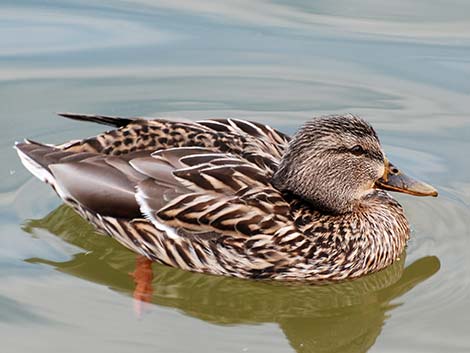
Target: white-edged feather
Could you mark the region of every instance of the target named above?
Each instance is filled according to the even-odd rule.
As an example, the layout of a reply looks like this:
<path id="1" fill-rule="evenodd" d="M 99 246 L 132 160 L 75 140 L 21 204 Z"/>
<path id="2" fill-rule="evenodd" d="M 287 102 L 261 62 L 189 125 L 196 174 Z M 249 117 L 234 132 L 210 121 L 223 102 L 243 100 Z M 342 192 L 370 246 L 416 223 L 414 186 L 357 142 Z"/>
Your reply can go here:
<path id="1" fill-rule="evenodd" d="M 15 145 L 14 147 L 17 152 L 20 159 L 25 168 L 29 171 L 37 178 L 43 182 L 45 182 L 55 187 L 55 179 L 51 173 L 19 149 Z"/>
<path id="2" fill-rule="evenodd" d="M 139 205 L 141 211 L 144 216 L 151 221 L 154 226 L 159 230 L 165 233 L 169 238 L 176 239 L 181 238 L 176 232 L 174 228 L 164 224 L 157 220 L 153 213 L 153 211 L 148 205 L 146 201 L 147 198 L 144 192 L 137 186 L 135 196 L 136 200 Z"/>

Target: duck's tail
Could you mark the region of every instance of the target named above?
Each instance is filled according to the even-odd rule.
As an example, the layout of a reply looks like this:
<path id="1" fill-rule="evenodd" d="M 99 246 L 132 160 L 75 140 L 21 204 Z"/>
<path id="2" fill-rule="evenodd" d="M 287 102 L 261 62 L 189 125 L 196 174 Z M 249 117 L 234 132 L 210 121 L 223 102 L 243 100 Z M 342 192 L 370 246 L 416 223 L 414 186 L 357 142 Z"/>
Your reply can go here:
<path id="1" fill-rule="evenodd" d="M 92 115 L 83 114 L 69 113 L 62 113 L 62 112 L 57 115 L 64 117 L 74 120 L 83 121 L 87 121 L 115 127 L 122 127 L 127 125 L 136 119 L 130 118 L 125 118 L 112 116 Z"/>
<path id="2" fill-rule="evenodd" d="M 64 199 L 67 194 L 66 189 L 61 188 L 57 181 L 56 176 L 54 173 L 54 168 L 62 163 L 77 163 L 87 159 L 88 158 L 97 156 L 93 153 L 87 152 L 78 153 L 62 150 L 56 146 L 44 144 L 34 141 L 26 139 L 25 141 L 14 145 L 22 163 L 36 178 L 48 184 L 58 193 L 60 197 Z"/>
<path id="3" fill-rule="evenodd" d="M 77 161 L 90 155 L 95 154 L 103 150 L 102 142 L 98 141 L 97 137 L 92 137 L 81 140 L 75 140 L 59 145 L 51 145 L 25 139 L 24 142 L 16 143 L 14 147 L 18 154 L 23 165 L 35 176 L 42 181 L 49 184 L 56 190 L 55 178 L 49 166 L 58 162 L 63 159 L 73 159 Z M 128 125 L 137 119 L 108 116 L 79 114 L 71 113 L 58 113 L 58 115 L 75 120 L 84 121 L 89 121 L 120 128 Z"/>
<path id="4" fill-rule="evenodd" d="M 36 177 L 42 181 L 49 184 L 54 187 L 55 185 L 55 179 L 48 166 L 58 161 L 62 157 L 69 153 L 61 151 L 55 147 L 26 139 L 24 143 L 16 143 L 14 147 L 18 154 L 23 165 Z"/>

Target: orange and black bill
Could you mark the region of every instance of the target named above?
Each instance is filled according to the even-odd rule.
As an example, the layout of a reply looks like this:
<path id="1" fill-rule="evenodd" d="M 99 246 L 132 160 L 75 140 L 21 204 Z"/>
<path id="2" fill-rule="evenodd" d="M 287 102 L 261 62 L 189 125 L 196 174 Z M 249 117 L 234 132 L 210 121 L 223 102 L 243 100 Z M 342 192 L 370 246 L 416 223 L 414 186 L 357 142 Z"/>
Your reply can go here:
<path id="1" fill-rule="evenodd" d="M 377 188 L 410 194 L 416 196 L 431 196 L 435 197 L 439 195 L 436 189 L 430 185 L 418 180 L 412 178 L 408 176 L 403 173 L 391 163 L 386 159 L 385 166 L 385 172 L 382 178 L 377 181 L 375 185 Z"/>

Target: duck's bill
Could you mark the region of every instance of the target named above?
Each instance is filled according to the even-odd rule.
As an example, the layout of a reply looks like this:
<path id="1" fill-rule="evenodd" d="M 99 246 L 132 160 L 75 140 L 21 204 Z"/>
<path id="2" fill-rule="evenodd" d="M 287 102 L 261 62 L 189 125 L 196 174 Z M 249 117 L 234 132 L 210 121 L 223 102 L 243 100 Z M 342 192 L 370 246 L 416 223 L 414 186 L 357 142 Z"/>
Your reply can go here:
<path id="1" fill-rule="evenodd" d="M 390 162 L 386 161 L 385 172 L 383 177 L 377 181 L 375 185 L 377 188 L 410 194 L 416 196 L 431 196 L 435 197 L 439 195 L 436 189 L 430 185 L 421 181 L 412 178 L 404 174 Z"/>

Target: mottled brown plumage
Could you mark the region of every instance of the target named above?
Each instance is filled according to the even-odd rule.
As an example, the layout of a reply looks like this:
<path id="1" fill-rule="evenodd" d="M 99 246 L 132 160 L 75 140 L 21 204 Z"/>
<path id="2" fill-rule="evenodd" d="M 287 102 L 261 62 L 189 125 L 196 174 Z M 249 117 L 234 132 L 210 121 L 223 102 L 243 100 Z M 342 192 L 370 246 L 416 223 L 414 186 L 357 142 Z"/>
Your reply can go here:
<path id="1" fill-rule="evenodd" d="M 403 251 L 409 236 L 409 227 L 400 205 L 384 191 L 376 188 L 388 165 L 375 132 L 369 124 L 354 116 L 330 116 L 312 120 L 302 127 L 292 140 L 281 132 L 261 124 L 233 119 L 221 119 L 196 122 L 182 122 L 159 119 L 149 120 L 66 114 L 61 114 L 69 118 L 99 122 L 117 127 L 98 136 L 54 146 L 28 141 L 16 146 L 24 165 L 35 175 L 52 186 L 61 198 L 104 233 L 109 234 L 125 246 L 155 261 L 186 270 L 246 278 L 260 278 L 319 281 L 352 278 L 380 270 L 395 261 Z"/>

